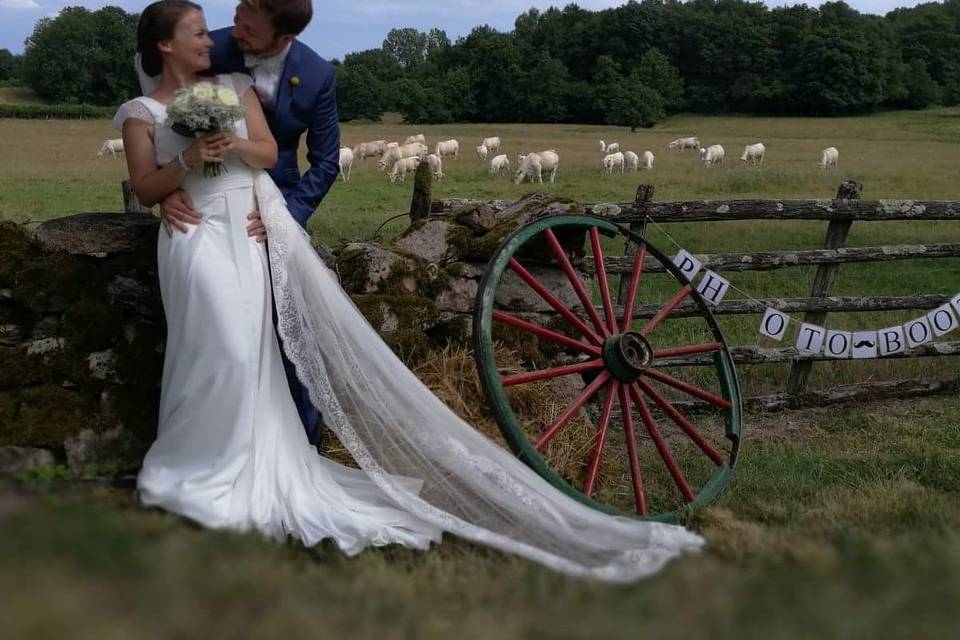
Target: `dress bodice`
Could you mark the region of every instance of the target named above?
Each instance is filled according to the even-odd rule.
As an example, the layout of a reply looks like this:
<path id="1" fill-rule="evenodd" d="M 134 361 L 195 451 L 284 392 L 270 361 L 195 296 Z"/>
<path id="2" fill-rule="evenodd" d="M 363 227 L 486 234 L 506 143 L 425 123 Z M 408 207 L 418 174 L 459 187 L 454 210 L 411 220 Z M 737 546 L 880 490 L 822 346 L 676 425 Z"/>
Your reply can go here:
<path id="1" fill-rule="evenodd" d="M 175 132 L 167 122 L 167 106 L 155 99 L 148 96 L 140 96 L 122 104 L 114 117 L 113 124 L 117 130 L 121 130 L 124 121 L 131 117 L 146 121 L 153 126 L 155 153 L 157 165 L 161 167 L 175 161 L 178 154 L 188 148 L 196 139 L 183 136 Z M 189 191 L 200 190 L 207 190 L 226 181 L 231 182 L 239 180 L 252 184 L 253 170 L 234 153 L 229 153 L 224 156 L 224 166 L 227 170 L 220 178 L 203 178 L 203 168 L 199 164 L 191 168 L 182 186 Z M 215 81 L 234 90 L 241 99 L 244 93 L 253 84 L 250 77 L 242 73 L 218 74 Z M 249 136 L 244 118 L 234 121 L 233 130 L 238 138 L 245 139 Z"/>

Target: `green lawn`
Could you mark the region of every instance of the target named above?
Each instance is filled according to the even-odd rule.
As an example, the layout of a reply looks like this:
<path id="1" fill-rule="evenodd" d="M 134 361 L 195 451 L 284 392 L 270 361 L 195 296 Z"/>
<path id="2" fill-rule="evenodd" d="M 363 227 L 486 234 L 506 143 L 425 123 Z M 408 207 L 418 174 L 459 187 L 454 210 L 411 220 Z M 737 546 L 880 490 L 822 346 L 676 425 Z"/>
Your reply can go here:
<path id="1" fill-rule="evenodd" d="M 264 637 L 457 638 L 947 638 L 957 633 L 956 602 L 960 595 L 960 399 L 951 398 L 755 417 L 730 493 L 690 524 L 707 538 L 706 552 L 674 562 L 661 574 L 625 588 L 568 579 L 538 566 L 451 539 L 427 553 L 390 548 L 368 551 L 350 560 L 328 545 L 307 550 L 295 543 L 277 545 L 253 535 L 203 530 L 176 516 L 137 507 L 133 491 L 77 480 L 6 482 L 0 494 L 0 606 L 6 638 L 259 638 Z"/>

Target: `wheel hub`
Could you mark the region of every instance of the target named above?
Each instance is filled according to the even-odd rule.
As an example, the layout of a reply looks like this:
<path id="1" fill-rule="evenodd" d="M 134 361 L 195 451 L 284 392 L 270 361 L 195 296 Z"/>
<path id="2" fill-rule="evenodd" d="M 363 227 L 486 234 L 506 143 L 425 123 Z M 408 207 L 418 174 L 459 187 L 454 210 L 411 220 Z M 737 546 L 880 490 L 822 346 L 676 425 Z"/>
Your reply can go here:
<path id="1" fill-rule="evenodd" d="M 654 361 L 654 351 L 648 340 L 638 332 L 630 331 L 625 333 L 608 337 L 603 346 L 603 361 L 610 373 L 621 381 L 629 383 L 635 381 L 644 371 L 652 366 Z"/>

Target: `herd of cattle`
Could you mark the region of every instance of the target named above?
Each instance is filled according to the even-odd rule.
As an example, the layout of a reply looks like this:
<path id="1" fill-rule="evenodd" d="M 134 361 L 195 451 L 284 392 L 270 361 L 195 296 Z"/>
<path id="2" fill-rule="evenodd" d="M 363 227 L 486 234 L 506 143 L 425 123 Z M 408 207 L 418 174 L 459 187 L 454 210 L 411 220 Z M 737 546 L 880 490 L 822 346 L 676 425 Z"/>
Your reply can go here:
<path id="1" fill-rule="evenodd" d="M 379 157 L 379 169 L 385 172 L 392 183 L 403 182 L 408 174 L 413 173 L 421 163 L 427 162 L 433 177 L 440 180 L 444 177 L 443 164 L 445 158 L 459 158 L 460 142 L 455 139 L 444 140 L 436 143 L 433 153 L 429 153 L 424 134 L 416 134 L 405 139 L 403 143 L 380 140 L 359 143 L 352 148 L 344 147 L 340 149 L 340 174 L 344 181 L 349 181 L 353 161 Z M 554 149 L 517 155 L 513 181 L 518 184 L 526 180 L 542 183 L 545 174 L 551 183 L 555 181 L 561 155 Z M 608 143 L 599 139 L 599 148 L 602 155 L 600 169 L 608 173 L 654 169 L 655 156 L 649 149 L 640 154 L 630 150 L 621 151 L 619 142 Z M 667 146 L 668 151 L 694 150 L 705 165 L 723 164 L 726 150 L 719 144 L 702 146 L 697 136 L 674 139 Z M 477 156 L 484 162 L 490 155 L 489 172 L 496 175 L 509 174 L 511 161 L 507 155 L 499 152 L 502 146 L 501 137 L 485 137 L 475 148 Z M 762 142 L 746 145 L 739 159 L 745 163 L 762 165 L 766 150 Z M 822 168 L 837 167 L 839 154 L 835 146 L 822 150 L 818 165 Z"/>
<path id="2" fill-rule="evenodd" d="M 421 162 L 427 162 L 434 178 L 443 179 L 443 159 L 459 157 L 460 145 L 456 138 L 437 142 L 431 154 L 422 133 L 405 138 L 403 143 L 380 140 L 359 143 L 352 148 L 342 146 L 339 152 L 340 176 L 349 182 L 353 161 L 379 157 L 379 168 L 386 173 L 392 183 L 403 182 L 407 174 L 414 173 Z M 513 181 L 518 184 L 525 180 L 542 183 L 545 173 L 551 183 L 555 181 L 561 155 L 554 149 L 518 155 Z M 606 143 L 599 139 L 599 148 L 602 155 L 600 166 L 607 173 L 653 169 L 656 156 L 648 149 L 639 155 L 631 150 L 621 151 L 619 142 Z M 694 150 L 700 158 L 708 166 L 724 163 L 725 151 L 721 144 L 702 146 L 697 137 L 683 137 L 671 141 L 667 146 L 668 151 Z M 477 156 L 484 162 L 490 155 L 489 172 L 496 175 L 509 174 L 510 160 L 506 154 L 500 153 L 502 142 L 499 136 L 483 138 L 475 148 Z M 763 165 L 766 148 L 762 142 L 746 145 L 739 159 L 745 163 Z M 124 152 L 122 139 L 109 139 L 104 141 L 97 155 L 116 156 Z M 832 146 L 822 150 L 818 165 L 822 168 L 837 167 L 839 157 L 838 150 Z"/>

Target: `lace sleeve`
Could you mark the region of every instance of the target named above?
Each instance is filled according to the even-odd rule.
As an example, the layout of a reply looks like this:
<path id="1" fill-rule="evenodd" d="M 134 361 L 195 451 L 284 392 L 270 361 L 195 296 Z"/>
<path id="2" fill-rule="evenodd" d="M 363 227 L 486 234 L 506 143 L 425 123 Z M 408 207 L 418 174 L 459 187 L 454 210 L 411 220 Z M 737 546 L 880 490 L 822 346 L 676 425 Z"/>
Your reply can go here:
<path id="1" fill-rule="evenodd" d="M 241 99 L 242 102 L 243 96 L 249 87 L 253 86 L 253 79 L 246 73 L 235 72 L 235 73 L 228 74 L 229 82 L 233 85 L 233 89 Z"/>
<path id="2" fill-rule="evenodd" d="M 113 125 L 116 130 L 122 130 L 123 123 L 129 118 L 135 118 L 146 122 L 152 125 L 154 124 L 154 118 L 148 107 L 141 101 L 137 99 L 133 99 L 123 104 L 116 113 L 113 119 Z"/>

